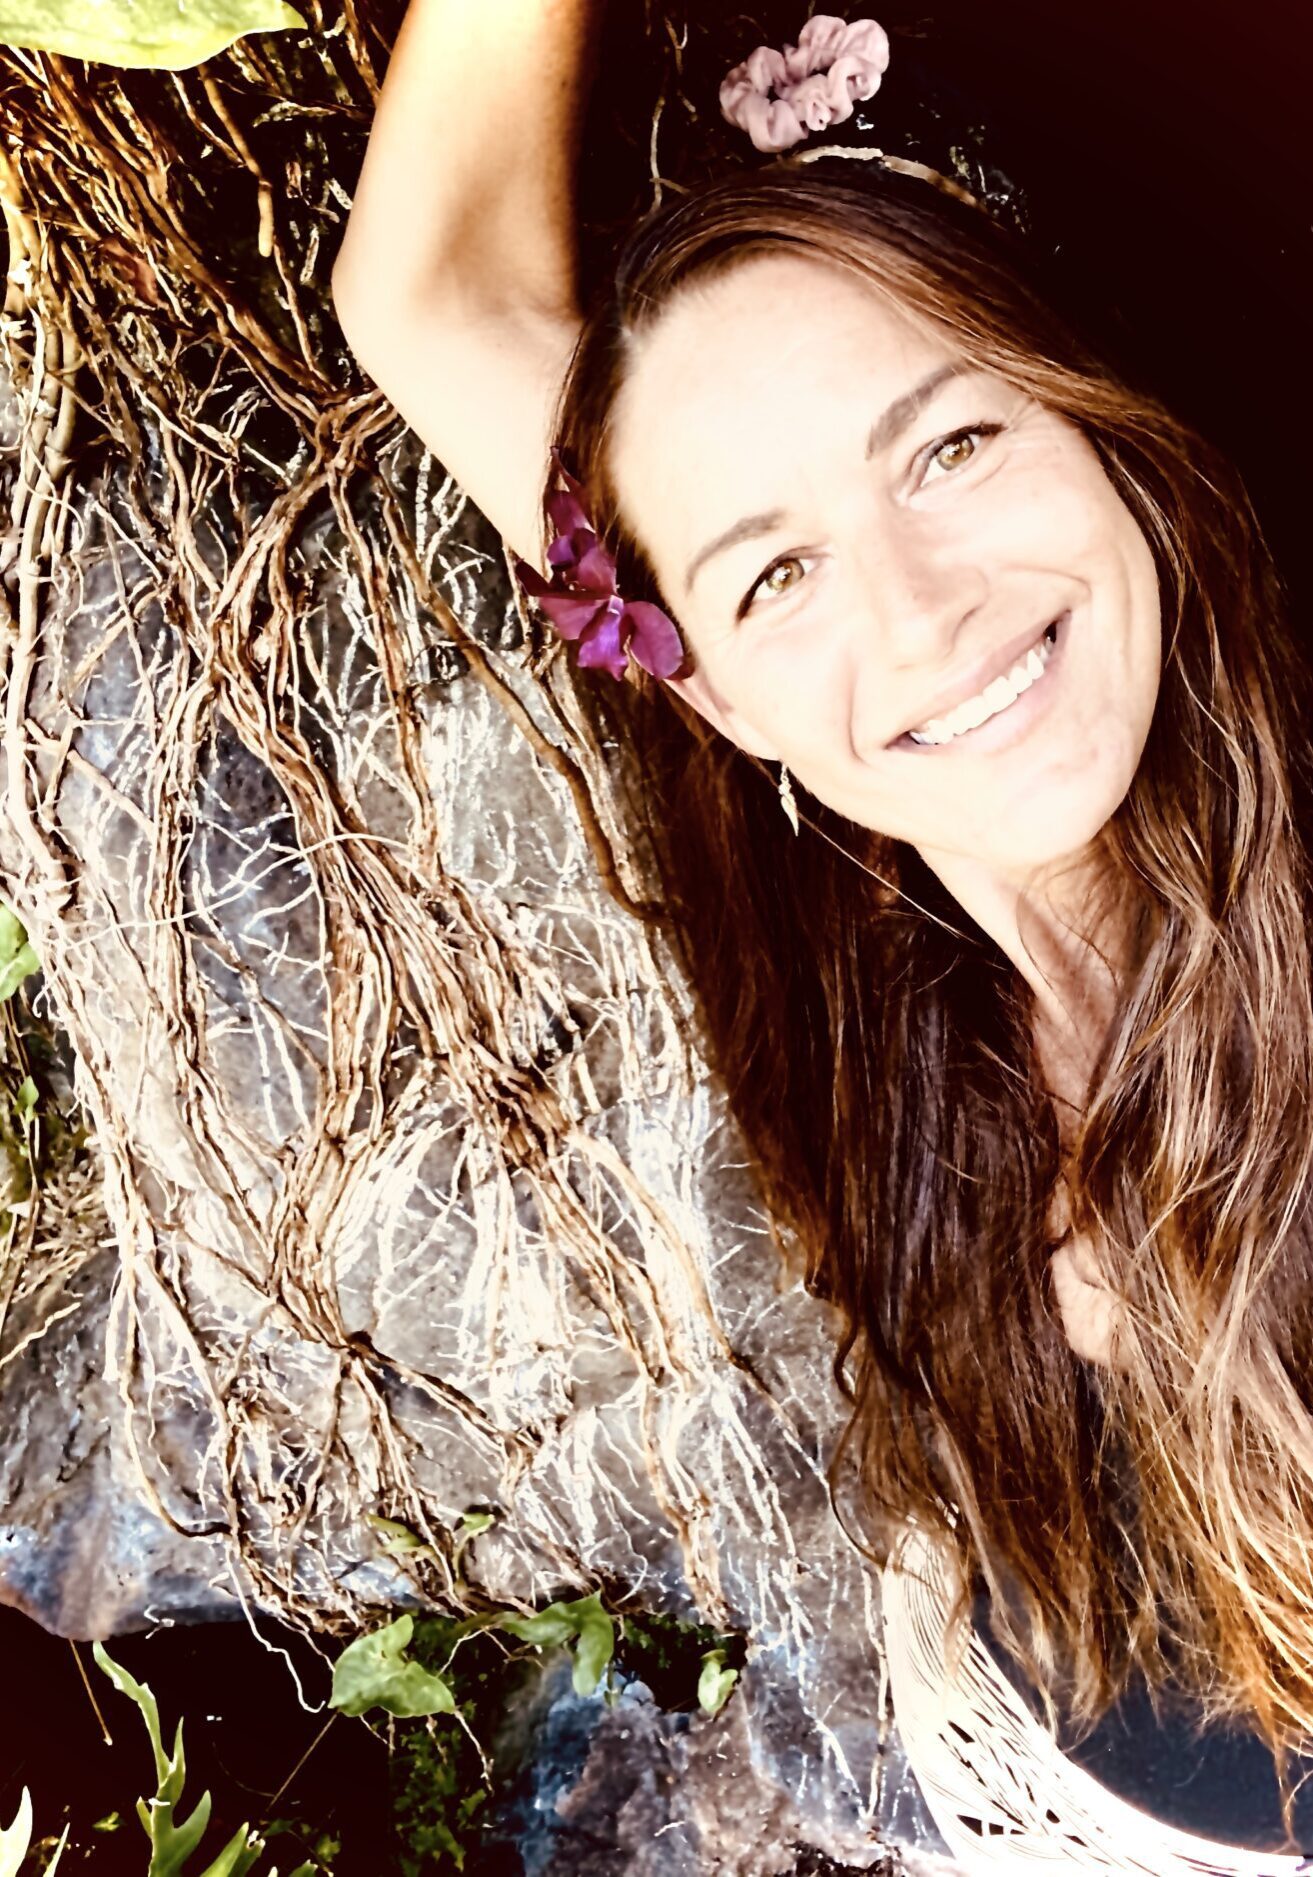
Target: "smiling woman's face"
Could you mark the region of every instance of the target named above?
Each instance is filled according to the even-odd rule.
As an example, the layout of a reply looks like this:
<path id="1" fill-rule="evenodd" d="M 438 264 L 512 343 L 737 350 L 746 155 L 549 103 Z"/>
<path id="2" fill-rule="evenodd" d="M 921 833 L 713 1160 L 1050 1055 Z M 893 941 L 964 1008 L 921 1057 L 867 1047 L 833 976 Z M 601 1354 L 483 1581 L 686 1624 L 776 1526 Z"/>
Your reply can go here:
<path id="1" fill-rule="evenodd" d="M 620 501 L 693 652 L 696 672 L 676 688 L 747 752 L 783 761 L 813 795 L 854 822 L 913 844 L 928 858 L 967 857 L 1012 880 L 1083 849 L 1124 799 L 1145 745 L 1160 677 L 1161 623 L 1156 567 L 1145 537 L 1080 430 L 994 376 L 978 371 L 862 282 L 814 259 L 771 255 L 688 291 L 643 339 L 617 410 L 611 463 Z"/>

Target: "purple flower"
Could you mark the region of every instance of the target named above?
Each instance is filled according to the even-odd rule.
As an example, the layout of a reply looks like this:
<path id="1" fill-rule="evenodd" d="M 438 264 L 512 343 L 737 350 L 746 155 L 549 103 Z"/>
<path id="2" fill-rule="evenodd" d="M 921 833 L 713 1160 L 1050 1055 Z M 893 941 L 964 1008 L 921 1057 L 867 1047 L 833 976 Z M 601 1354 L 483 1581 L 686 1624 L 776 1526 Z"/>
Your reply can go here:
<path id="1" fill-rule="evenodd" d="M 547 497 L 546 511 L 557 532 L 547 549 L 550 580 L 518 558 L 514 569 L 525 591 L 535 599 L 561 638 L 578 643 L 577 664 L 603 669 L 616 679 L 624 678 L 630 659 L 659 680 L 673 676 L 684 662 L 684 649 L 677 630 L 664 611 L 649 602 L 623 600 L 616 590 L 616 562 L 600 544 L 584 506 L 582 487 L 565 469 L 558 453 L 552 452 L 555 466 L 564 486 Z"/>

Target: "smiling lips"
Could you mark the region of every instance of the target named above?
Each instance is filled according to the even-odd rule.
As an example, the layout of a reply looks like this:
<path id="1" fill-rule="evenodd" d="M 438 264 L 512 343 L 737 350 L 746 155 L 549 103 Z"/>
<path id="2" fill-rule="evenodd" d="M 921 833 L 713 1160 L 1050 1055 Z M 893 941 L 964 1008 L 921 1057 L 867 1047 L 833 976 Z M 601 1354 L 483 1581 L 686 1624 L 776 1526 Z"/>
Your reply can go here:
<path id="1" fill-rule="evenodd" d="M 905 733 L 911 743 L 949 743 L 982 725 L 1008 708 L 1043 675 L 1058 639 L 1058 621 L 1053 620 L 1004 672 L 938 717 L 933 717 Z"/>

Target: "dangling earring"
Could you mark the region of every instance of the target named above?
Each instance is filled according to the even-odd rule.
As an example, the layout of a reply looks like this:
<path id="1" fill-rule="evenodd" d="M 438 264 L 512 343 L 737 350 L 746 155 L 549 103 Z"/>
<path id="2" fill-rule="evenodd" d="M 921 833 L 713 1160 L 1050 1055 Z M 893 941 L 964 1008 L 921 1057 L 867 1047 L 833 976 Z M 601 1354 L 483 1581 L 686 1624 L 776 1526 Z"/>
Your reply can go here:
<path id="1" fill-rule="evenodd" d="M 796 835 L 800 832 L 799 814 L 788 769 L 781 763 L 778 788 L 781 805 Z"/>

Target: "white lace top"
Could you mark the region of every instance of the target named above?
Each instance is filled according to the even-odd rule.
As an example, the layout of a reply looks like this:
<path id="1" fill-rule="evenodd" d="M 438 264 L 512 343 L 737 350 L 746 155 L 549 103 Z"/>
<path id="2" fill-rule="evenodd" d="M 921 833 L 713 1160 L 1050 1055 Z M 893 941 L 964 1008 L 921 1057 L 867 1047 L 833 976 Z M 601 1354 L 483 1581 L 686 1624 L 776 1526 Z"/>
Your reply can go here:
<path id="1" fill-rule="evenodd" d="M 945 1628 L 957 1589 L 957 1565 L 943 1545 L 913 1529 L 883 1574 L 883 1610 L 890 1685 L 899 1734 L 936 1825 L 965 1873 L 979 1873 L 1136 1873 L 1140 1877 L 1289 1877 L 1313 1872 L 1313 1858 L 1232 1847 L 1191 1835 L 1162 1822 L 1113 1793 L 1061 1752 L 977 1634 L 972 1635 L 959 1671 L 951 1671 Z"/>

